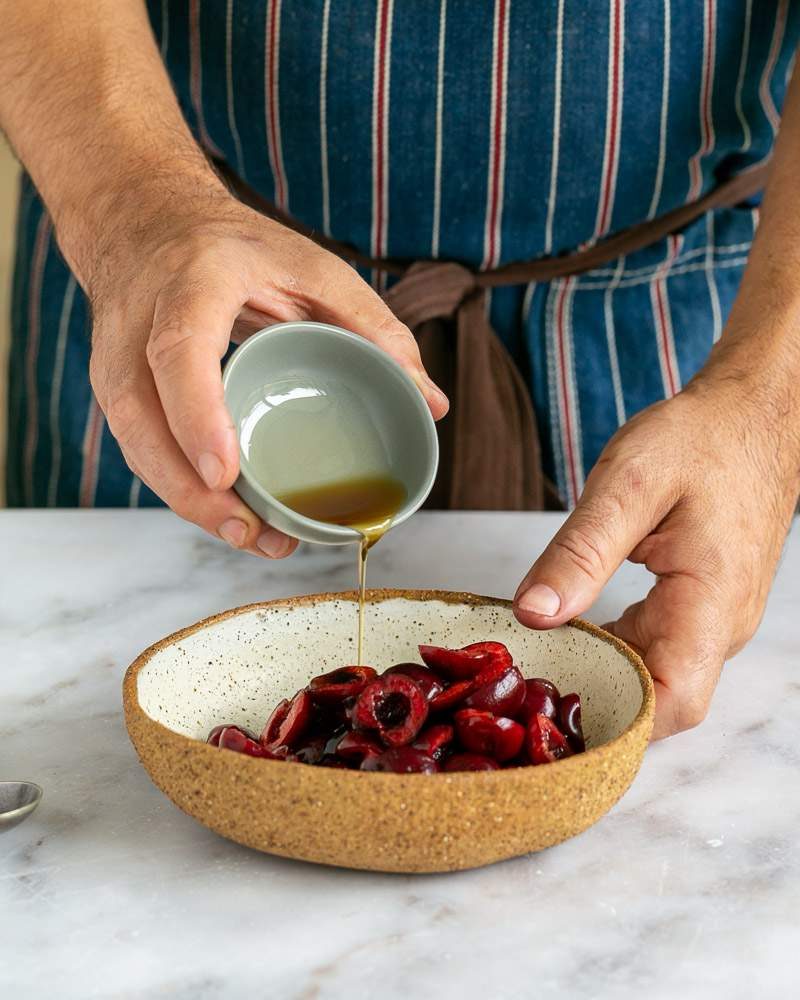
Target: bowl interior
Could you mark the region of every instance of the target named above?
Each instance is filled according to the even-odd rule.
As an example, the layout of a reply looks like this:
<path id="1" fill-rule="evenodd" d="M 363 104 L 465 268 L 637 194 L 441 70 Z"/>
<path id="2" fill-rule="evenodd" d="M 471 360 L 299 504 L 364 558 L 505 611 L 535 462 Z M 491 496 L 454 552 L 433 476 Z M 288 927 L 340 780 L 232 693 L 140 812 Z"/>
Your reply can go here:
<path id="1" fill-rule="evenodd" d="M 333 595 L 292 600 L 231 612 L 162 645 L 137 674 L 138 702 L 146 714 L 174 732 L 203 741 L 214 726 L 228 721 L 259 732 L 276 702 L 303 687 L 312 676 L 354 662 L 357 606 L 353 595 Z M 524 676 L 548 676 L 562 692 L 577 691 L 583 699 L 583 723 L 588 746 L 598 746 L 621 734 L 633 721 L 643 704 L 643 685 L 631 661 L 614 644 L 574 624 L 546 632 L 535 632 L 521 627 L 505 602 L 482 603 L 465 595 L 442 598 L 401 597 L 374 591 L 369 602 L 365 633 L 365 661 L 379 670 L 401 661 L 419 661 L 417 643 L 461 646 L 473 641 L 492 639 L 506 642 Z"/>
<path id="2" fill-rule="evenodd" d="M 226 400 L 239 432 L 242 474 L 252 484 L 272 497 L 310 487 L 363 476 L 389 475 L 403 483 L 408 496 L 404 510 L 416 510 L 431 488 L 438 460 L 435 428 L 423 397 L 412 381 L 391 358 L 363 338 L 323 323 L 286 323 L 268 328 L 245 341 L 230 359 L 224 377 Z"/>

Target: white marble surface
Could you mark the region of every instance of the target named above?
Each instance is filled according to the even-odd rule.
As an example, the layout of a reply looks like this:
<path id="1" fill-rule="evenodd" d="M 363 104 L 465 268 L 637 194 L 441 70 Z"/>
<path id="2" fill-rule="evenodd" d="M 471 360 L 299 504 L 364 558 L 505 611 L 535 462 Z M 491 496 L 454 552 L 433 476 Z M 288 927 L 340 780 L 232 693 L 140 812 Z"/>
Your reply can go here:
<path id="1" fill-rule="evenodd" d="M 271 858 L 222 840 L 176 810 L 141 770 L 124 730 L 120 694 L 121 674 L 138 651 L 163 634 L 223 608 L 280 595 L 351 587 L 354 569 L 351 552 L 308 549 L 280 566 L 235 554 L 164 512 L 0 512 L 0 778 L 30 778 L 45 787 L 44 801 L 32 819 L 0 837 L 0 998 L 166 997 L 199 1000 L 245 996 L 283 1000 L 505 998 L 729 998 L 800 995 L 797 951 L 800 946 L 800 676 L 797 635 L 800 543 L 794 534 L 757 640 L 726 669 L 710 717 L 699 730 L 651 748 L 632 790 L 604 820 L 582 836 L 548 852 L 465 874 L 413 877 L 344 872 Z M 372 585 L 432 586 L 508 595 L 558 523 L 551 515 L 420 515 L 388 536 L 371 559 Z M 625 567 L 591 616 L 602 621 L 641 593 L 646 579 L 638 568 Z"/>

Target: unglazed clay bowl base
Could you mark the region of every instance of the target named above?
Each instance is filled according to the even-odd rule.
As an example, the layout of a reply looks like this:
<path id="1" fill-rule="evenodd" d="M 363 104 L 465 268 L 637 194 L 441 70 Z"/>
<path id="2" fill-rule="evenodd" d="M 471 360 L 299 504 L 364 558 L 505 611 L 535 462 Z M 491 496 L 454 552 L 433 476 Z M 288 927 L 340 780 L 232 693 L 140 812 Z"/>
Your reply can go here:
<path id="1" fill-rule="evenodd" d="M 180 631 L 148 648 L 128 669 L 123 686 L 127 728 L 139 756 L 155 784 L 179 807 L 222 836 L 268 853 L 333 865 L 378 871 L 437 872 L 471 868 L 546 848 L 581 832 L 599 819 L 627 790 L 639 767 L 652 730 L 654 705 L 652 681 L 639 658 L 620 642 L 593 626 L 579 621 L 547 632 L 533 632 L 516 623 L 509 602 L 450 592 L 371 591 L 369 597 L 364 660 L 380 671 L 396 662 L 418 660 L 418 642 L 456 647 L 487 638 L 506 642 L 524 675 L 550 677 L 563 693 L 576 690 L 581 695 L 588 752 L 550 764 L 488 772 L 397 775 L 343 770 L 252 758 L 205 744 L 205 737 L 214 726 L 227 721 L 259 732 L 275 703 L 305 685 L 312 676 L 353 662 L 357 607 L 354 594 L 331 594 L 281 600 L 232 610 Z"/>

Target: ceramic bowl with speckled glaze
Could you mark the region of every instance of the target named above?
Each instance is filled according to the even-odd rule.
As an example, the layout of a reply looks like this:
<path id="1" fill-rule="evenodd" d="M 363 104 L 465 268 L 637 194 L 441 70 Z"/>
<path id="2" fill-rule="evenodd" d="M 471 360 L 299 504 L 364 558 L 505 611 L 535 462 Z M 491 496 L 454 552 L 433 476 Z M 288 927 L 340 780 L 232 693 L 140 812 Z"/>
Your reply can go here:
<path id="1" fill-rule="evenodd" d="M 127 670 L 123 692 L 127 727 L 139 757 L 155 784 L 180 808 L 224 837 L 269 853 L 333 865 L 381 871 L 436 872 L 471 868 L 542 849 L 580 833 L 600 818 L 625 792 L 636 774 L 652 730 L 654 706 L 653 684 L 640 659 L 624 645 L 594 626 L 578 621 L 548 632 L 529 631 L 514 619 L 509 602 L 451 592 L 371 591 L 367 611 L 365 661 L 381 671 L 395 662 L 418 660 L 417 645 L 422 642 L 455 647 L 486 639 L 505 641 L 524 675 L 550 677 L 562 692 L 577 691 L 581 694 L 588 752 L 546 765 L 485 772 L 405 775 L 342 770 L 253 758 L 205 744 L 210 729 L 224 721 L 259 731 L 275 703 L 305 685 L 311 677 L 354 661 L 357 605 L 355 593 L 292 598 L 235 609 L 189 627 L 149 647 Z"/>

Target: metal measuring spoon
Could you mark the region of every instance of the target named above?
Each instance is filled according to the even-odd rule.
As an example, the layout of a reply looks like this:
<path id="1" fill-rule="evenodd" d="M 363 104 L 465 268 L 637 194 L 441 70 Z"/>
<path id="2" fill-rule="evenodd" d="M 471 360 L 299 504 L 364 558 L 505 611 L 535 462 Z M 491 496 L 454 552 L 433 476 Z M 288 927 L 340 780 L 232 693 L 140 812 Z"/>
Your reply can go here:
<path id="1" fill-rule="evenodd" d="M 11 829 L 29 816 L 36 808 L 41 800 L 43 793 L 42 788 L 35 783 L 24 781 L 0 781 L 0 832 Z"/>

